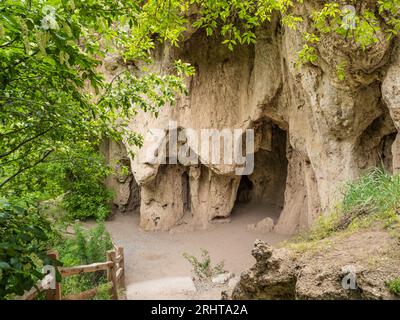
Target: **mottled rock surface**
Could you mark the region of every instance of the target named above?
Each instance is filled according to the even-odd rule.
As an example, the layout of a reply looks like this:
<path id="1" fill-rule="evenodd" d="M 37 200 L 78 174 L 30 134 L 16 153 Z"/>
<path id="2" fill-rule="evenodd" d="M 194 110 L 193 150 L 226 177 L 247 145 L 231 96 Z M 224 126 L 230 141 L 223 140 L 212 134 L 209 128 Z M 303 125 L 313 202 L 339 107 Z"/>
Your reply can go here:
<path id="1" fill-rule="evenodd" d="M 252 254 L 257 262 L 248 270 L 242 273 L 239 282 L 230 293 L 224 293 L 224 297 L 232 299 L 399 299 L 391 293 L 385 283 L 397 277 L 400 273 L 399 259 L 400 259 L 398 242 L 389 236 L 387 232 L 377 230 L 373 231 L 358 232 L 346 237 L 340 236 L 334 237 L 326 241 L 320 241 L 313 250 L 297 251 L 285 248 L 276 249 L 261 241 L 256 241 Z"/>

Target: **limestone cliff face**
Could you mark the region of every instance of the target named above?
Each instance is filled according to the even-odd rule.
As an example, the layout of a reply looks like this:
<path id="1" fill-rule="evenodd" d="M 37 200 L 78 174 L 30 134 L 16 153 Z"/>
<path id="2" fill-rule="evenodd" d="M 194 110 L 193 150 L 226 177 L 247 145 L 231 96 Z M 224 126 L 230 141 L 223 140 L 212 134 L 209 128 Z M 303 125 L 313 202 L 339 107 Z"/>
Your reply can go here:
<path id="1" fill-rule="evenodd" d="M 398 170 L 400 166 L 400 139 L 398 132 L 400 125 L 400 57 L 395 43 L 380 42 L 366 52 L 362 52 L 333 37 L 322 41 L 319 47 L 320 57 L 318 65 L 296 66 L 297 54 L 303 44 L 301 32 L 281 27 L 277 19 L 258 32 L 256 45 L 238 47 L 231 53 L 218 39 L 208 38 L 200 31 L 190 34 L 180 48 L 163 47 L 158 50 L 154 70 L 165 72 L 176 58 L 191 63 L 196 69 L 196 76 L 186 80 L 190 95 L 179 97 L 175 106 L 162 108 L 158 119 L 142 112 L 133 120 L 130 128 L 146 136 L 150 128 L 168 129 L 169 120 L 177 121 L 178 131 L 187 128 L 216 128 L 255 129 L 255 171 L 246 178 L 236 175 L 234 165 L 214 165 L 203 163 L 198 165 L 178 164 L 157 165 L 139 161 L 142 156 L 150 151 L 146 140 L 142 150 L 131 149 L 138 154 L 132 161 L 132 172 L 140 188 L 141 197 L 140 210 L 142 227 L 146 230 L 169 230 L 186 218 L 203 227 L 212 219 L 229 216 L 246 183 L 251 186 L 247 191 L 251 199 L 282 210 L 274 231 L 291 234 L 309 228 L 317 216 L 328 211 L 340 197 L 339 189 L 343 182 L 356 177 L 364 170 L 373 166 L 384 166 L 389 170 Z M 346 80 L 338 81 L 336 66 L 344 60 L 348 66 Z M 298 13 L 307 16 L 309 4 L 299 9 Z M 191 149 L 197 153 L 198 147 L 190 144 Z"/>

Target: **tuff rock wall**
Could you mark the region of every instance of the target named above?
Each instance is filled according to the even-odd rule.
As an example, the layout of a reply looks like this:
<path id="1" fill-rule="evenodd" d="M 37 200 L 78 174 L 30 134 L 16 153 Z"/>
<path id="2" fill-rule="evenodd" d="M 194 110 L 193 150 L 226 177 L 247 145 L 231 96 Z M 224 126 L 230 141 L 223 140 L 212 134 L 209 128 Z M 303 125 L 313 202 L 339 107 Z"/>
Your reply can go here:
<path id="1" fill-rule="evenodd" d="M 260 199 L 271 199 L 283 208 L 274 229 L 278 232 L 291 234 L 309 228 L 317 216 L 326 212 L 340 199 L 340 186 L 346 181 L 355 178 L 372 166 L 383 166 L 389 170 L 400 170 L 400 139 L 398 132 L 400 125 L 400 60 L 396 40 L 390 43 L 382 41 L 363 53 L 335 36 L 323 39 L 318 48 L 320 55 L 318 65 L 296 66 L 297 54 L 303 44 L 301 32 L 281 27 L 277 18 L 258 32 L 256 45 L 240 46 L 231 52 L 221 44 L 221 39 L 208 38 L 200 31 L 189 33 L 180 48 L 160 47 L 155 53 L 154 71 L 166 72 L 176 58 L 193 64 L 197 75 L 187 80 L 189 95 L 179 97 L 175 106 L 163 108 L 157 118 L 141 112 L 132 121 L 130 128 L 146 136 L 150 128 L 168 129 L 169 120 L 177 121 L 178 128 L 222 128 L 255 128 L 256 143 L 255 171 L 249 178 L 254 186 L 252 191 Z M 140 156 L 149 152 L 147 141 L 140 150 L 127 146 L 138 155 L 131 161 L 133 175 L 140 188 L 141 198 L 140 207 L 141 227 L 146 230 L 169 230 L 188 218 L 196 225 L 205 226 L 214 218 L 229 216 L 235 203 L 241 178 L 235 174 L 235 166 L 199 164 L 159 165 L 140 161 Z M 344 60 L 347 64 L 346 80 L 338 80 L 336 66 Z M 296 10 L 306 19 L 315 3 L 311 1 Z M 280 138 L 273 140 L 274 133 L 280 131 Z M 110 67 L 109 73 L 118 72 L 117 68 Z"/>

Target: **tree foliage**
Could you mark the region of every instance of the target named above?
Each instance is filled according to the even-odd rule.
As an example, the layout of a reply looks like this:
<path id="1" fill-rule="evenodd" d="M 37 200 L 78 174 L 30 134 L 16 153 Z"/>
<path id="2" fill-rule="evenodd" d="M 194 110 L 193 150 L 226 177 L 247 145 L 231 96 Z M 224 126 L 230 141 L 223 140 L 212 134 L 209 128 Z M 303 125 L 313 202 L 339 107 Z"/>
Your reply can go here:
<path id="1" fill-rule="evenodd" d="M 52 233 L 49 222 L 43 216 L 38 209 L 23 202 L 10 202 L 4 199 L 0 199 L 0 299 L 3 298 L 11 297 L 15 294 L 22 295 L 26 289 L 33 287 L 39 279 L 43 277 L 40 268 L 43 264 L 55 264 L 47 257 L 46 253 L 49 248 L 49 242 Z"/>
<path id="2" fill-rule="evenodd" d="M 29 198 L 41 200 L 66 192 L 64 206 L 80 216 L 99 215 L 107 198 L 101 180 L 105 173 L 104 164 L 97 154 L 98 144 L 103 138 L 124 139 L 134 144 L 140 144 L 140 137 L 127 130 L 128 120 L 140 109 L 156 114 L 159 107 L 173 101 L 176 93 L 184 91 L 181 73 L 191 69 L 182 62 L 177 70 L 165 75 L 148 73 L 144 77 L 135 72 L 133 59 L 150 60 L 150 52 L 145 43 L 139 44 L 140 33 L 144 35 L 151 31 L 146 26 L 138 27 L 138 18 L 142 13 L 142 2 L 106 0 L 98 1 L 53 0 L 48 1 L 32 0 L 22 1 L 6 0 L 0 2 L 0 188 L 2 195 L 8 198 L 1 212 L 0 297 L 4 298 L 12 293 L 19 294 L 28 289 L 42 276 L 39 266 L 45 263 L 51 229 L 51 225 L 36 208 L 13 206 L 14 200 Z M 106 81 L 100 71 L 101 62 L 107 53 L 124 56 L 125 68 L 111 81 Z M 133 30 L 139 32 L 136 37 L 132 37 Z"/>
<path id="3" fill-rule="evenodd" d="M 104 137 L 110 137 L 117 140 L 127 139 L 136 144 L 140 141 L 136 135 L 126 130 L 127 120 L 139 109 L 149 110 L 155 112 L 157 108 L 173 100 L 174 94 L 184 89 L 181 79 L 176 75 L 164 75 L 148 74 L 142 77 L 135 76 L 128 67 L 110 82 L 106 82 L 98 70 L 102 58 L 108 53 L 121 51 L 132 59 L 142 56 L 148 50 L 140 46 L 141 52 L 132 52 L 137 44 L 135 39 L 131 39 L 124 25 L 133 26 L 136 14 L 141 12 L 137 1 L 16 1 L 10 0 L 0 2 L 1 31 L 0 36 L 0 120 L 2 124 L 0 131 L 1 188 L 17 176 L 24 173 L 40 163 L 50 160 L 53 153 L 61 155 L 70 153 L 70 149 L 78 143 L 93 146 Z"/>

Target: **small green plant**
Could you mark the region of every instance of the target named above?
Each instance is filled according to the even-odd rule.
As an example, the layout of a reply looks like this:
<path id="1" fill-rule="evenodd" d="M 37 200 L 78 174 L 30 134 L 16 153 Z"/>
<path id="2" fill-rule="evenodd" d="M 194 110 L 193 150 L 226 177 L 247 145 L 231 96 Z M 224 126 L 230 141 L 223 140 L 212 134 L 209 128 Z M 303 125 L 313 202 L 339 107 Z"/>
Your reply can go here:
<path id="1" fill-rule="evenodd" d="M 314 47 L 310 46 L 307 44 L 305 44 L 302 49 L 298 53 L 298 59 L 296 63 L 296 65 L 299 69 L 303 64 L 308 63 L 313 63 L 313 64 L 317 63 L 318 59 L 318 55 L 317 51 Z"/>
<path id="2" fill-rule="evenodd" d="M 398 277 L 388 282 L 387 285 L 389 289 L 393 294 L 400 295 L 400 277 Z"/>
<path id="3" fill-rule="evenodd" d="M 110 292 L 111 288 L 111 284 L 109 283 L 103 283 L 98 286 L 97 295 L 92 299 L 94 300 L 110 300 L 111 298 Z"/>
<path id="4" fill-rule="evenodd" d="M 346 73 L 347 61 L 342 61 L 336 66 L 336 70 L 337 76 L 340 81 L 344 81 L 346 78 Z"/>
<path id="5" fill-rule="evenodd" d="M 201 249 L 201 256 L 199 259 L 192 255 L 186 254 L 188 253 L 183 253 L 183 257 L 193 266 L 193 271 L 195 276 L 201 280 L 209 280 L 212 276 L 226 272 L 224 268 L 224 261 L 219 262 L 217 265 L 213 266 L 211 260 L 209 252 L 205 249 Z"/>

